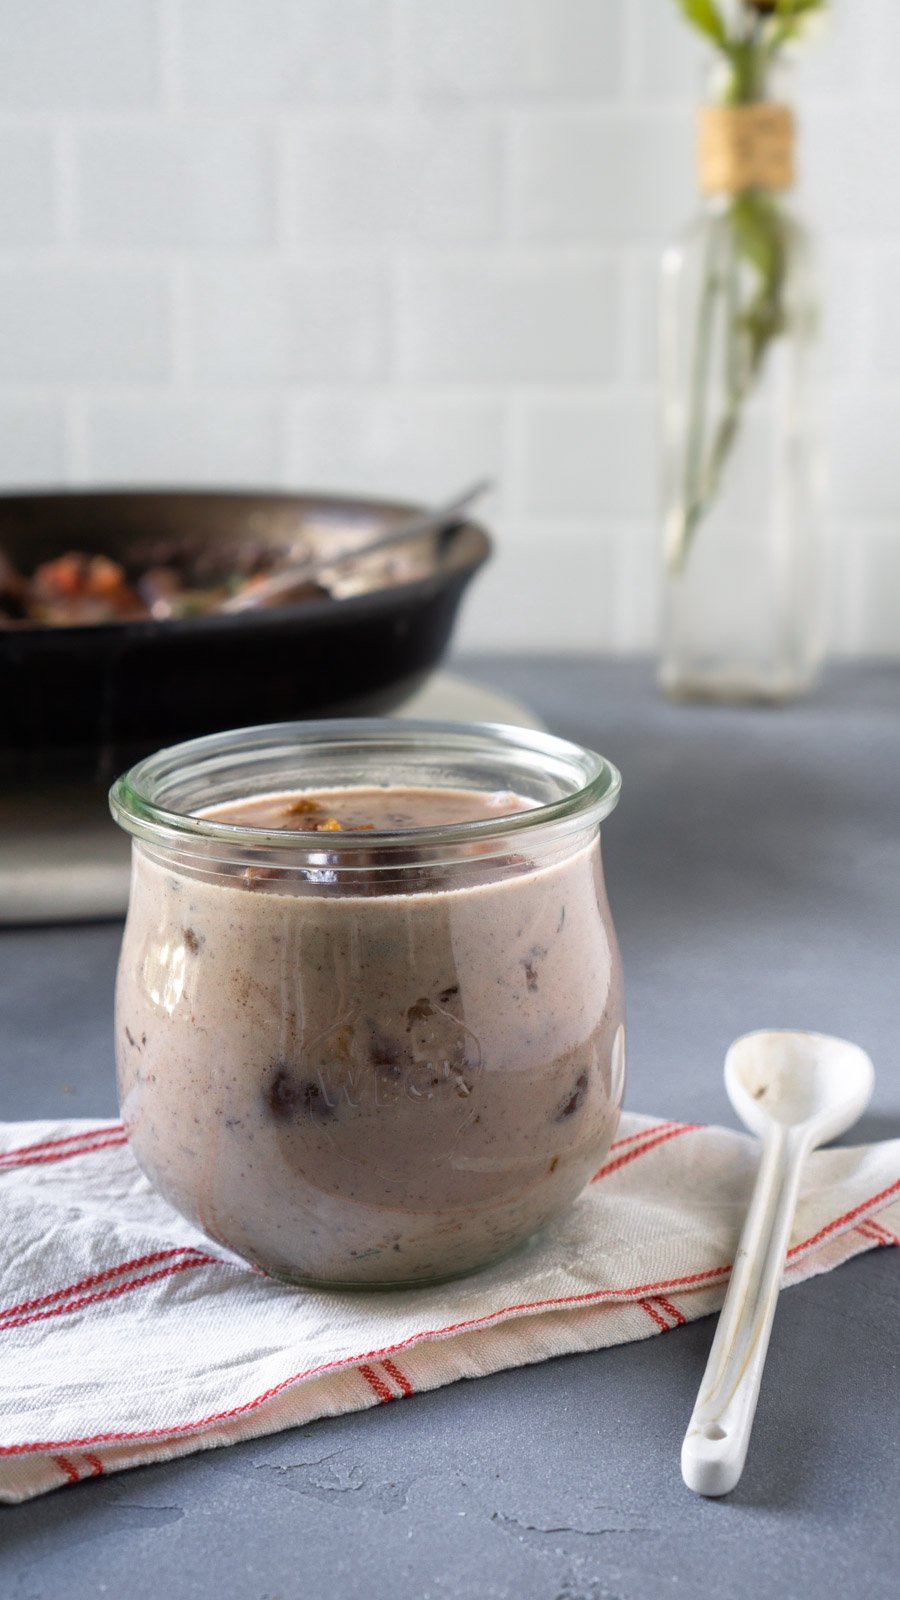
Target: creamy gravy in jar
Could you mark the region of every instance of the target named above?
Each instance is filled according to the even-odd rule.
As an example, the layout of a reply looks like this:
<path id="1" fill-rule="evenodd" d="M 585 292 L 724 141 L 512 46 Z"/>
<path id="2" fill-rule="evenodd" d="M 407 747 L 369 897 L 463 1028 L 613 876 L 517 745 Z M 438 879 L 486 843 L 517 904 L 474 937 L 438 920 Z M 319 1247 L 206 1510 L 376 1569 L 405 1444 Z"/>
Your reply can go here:
<path id="1" fill-rule="evenodd" d="M 389 871 L 387 835 L 519 813 L 533 804 L 511 793 L 381 787 L 286 793 L 227 803 L 201 815 L 236 826 L 317 832 L 323 843 L 312 867 L 293 873 L 267 866 L 193 873 L 138 843 L 117 995 L 117 1053 L 122 1111 L 137 1159 L 162 1193 L 211 1236 L 270 1272 L 299 1281 L 366 1285 L 435 1280 L 482 1266 L 520 1243 L 573 1200 L 601 1163 L 617 1125 L 623 1070 L 621 972 L 603 886 L 598 837 L 549 861 L 530 858 L 528 838 L 514 835 L 491 855 L 475 842 L 466 859 Z M 341 833 L 373 836 L 342 854 Z"/>

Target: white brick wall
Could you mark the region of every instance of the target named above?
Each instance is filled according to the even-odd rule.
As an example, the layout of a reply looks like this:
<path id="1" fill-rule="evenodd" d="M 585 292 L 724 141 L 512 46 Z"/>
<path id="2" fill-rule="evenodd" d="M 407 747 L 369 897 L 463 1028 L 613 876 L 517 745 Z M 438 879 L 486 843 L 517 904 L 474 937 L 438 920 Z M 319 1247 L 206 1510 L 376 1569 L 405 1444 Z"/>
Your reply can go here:
<path id="1" fill-rule="evenodd" d="M 0 484 L 180 482 L 328 486 L 434 499 L 489 471 L 499 485 L 489 508 L 500 554 L 472 591 L 460 638 L 487 647 L 638 649 L 653 646 L 656 603 L 655 291 L 658 251 L 694 207 L 692 108 L 703 80 L 702 52 L 675 16 L 675 0 L 75 0 L 0 0 Z M 832 0 L 833 28 L 798 64 L 803 208 L 822 238 L 828 321 L 825 362 L 830 477 L 831 641 L 839 652 L 900 651 L 900 193 L 894 167 L 900 132 L 895 63 L 900 41 L 899 0 Z"/>
<path id="2" fill-rule="evenodd" d="M 123 126 L 117 122 L 84 130 L 75 136 L 75 211 L 77 240 L 88 249 L 125 247 L 143 251 L 264 248 L 275 243 L 275 201 L 272 138 L 270 129 L 228 121 L 164 123 L 154 120 L 143 126 Z"/>
<path id="3" fill-rule="evenodd" d="M 340 244 L 349 247 L 414 245 L 420 242 L 496 241 L 500 226 L 502 187 L 500 120 L 496 116 L 443 110 L 410 113 L 398 108 L 361 113 L 355 109 L 314 115 L 286 129 L 288 229 L 291 240 L 297 247 Z"/>
<path id="4" fill-rule="evenodd" d="M 6 109 L 32 109 L 38 113 L 65 109 L 151 105 L 159 89 L 160 73 L 157 43 L 157 0 L 50 0 L 4 0 L 0 7 L 0 104 Z"/>
<path id="5" fill-rule="evenodd" d="M 82 385 L 111 380 L 132 381 L 165 379 L 169 369 L 169 327 L 167 286 L 163 272 L 144 266 L 39 262 L 0 267 L 0 371 L 5 385 L 17 381 Z"/>
<path id="6" fill-rule="evenodd" d="M 597 242 L 618 245 L 664 241 L 681 225 L 693 208 L 693 121 L 678 111 L 591 108 L 584 111 L 522 115 L 515 130 L 512 179 L 515 192 L 514 228 L 521 241 L 559 244 Z"/>
<path id="7" fill-rule="evenodd" d="M 231 111 L 235 105 L 268 109 L 280 105 L 290 112 L 300 104 L 333 103 L 352 105 L 384 98 L 388 89 L 391 54 L 390 0 L 257 0 L 182 0 L 176 11 L 180 47 L 177 54 L 186 99 L 197 105 L 208 105 Z"/>
<path id="8" fill-rule="evenodd" d="M 485 0 L 450 0 L 437 5 L 410 0 L 400 8 L 403 29 L 402 42 L 404 76 L 415 95 L 490 100 L 514 96 L 551 97 L 614 95 L 619 87 L 623 7 L 620 0 Z"/>
<path id="9" fill-rule="evenodd" d="M 522 259 L 516 252 L 449 260 L 447 256 L 403 263 L 399 268 L 396 332 L 397 361 L 401 376 L 413 379 L 506 383 L 574 380 L 588 382 L 612 378 L 615 340 L 614 281 L 610 262 L 548 257 Z"/>
<path id="10" fill-rule="evenodd" d="M 488 472 L 501 484 L 506 476 L 506 406 L 501 398 L 483 398 L 470 393 L 455 394 L 443 388 L 437 393 L 395 388 L 336 397 L 330 394 L 309 394 L 295 399 L 289 407 L 287 438 L 287 481 L 322 488 L 338 484 L 355 491 L 424 499 L 442 496 Z"/>
<path id="11" fill-rule="evenodd" d="M 520 402 L 521 452 L 521 494 L 526 508 L 545 517 L 558 515 L 579 517 L 654 514 L 654 475 L 655 409 L 651 398 L 621 392 L 614 396 L 584 399 L 559 395 Z"/>
<path id="12" fill-rule="evenodd" d="M 18 398 L 12 401 L 0 400 L 0 480 L 13 481 L 57 482 L 64 471 L 63 430 L 62 407 L 46 402 Z"/>
<path id="13" fill-rule="evenodd" d="M 317 381 L 323 383 L 386 378 L 389 358 L 390 278 L 386 266 L 381 262 L 356 263 L 339 257 L 328 263 L 290 266 L 257 261 L 194 267 L 190 274 L 190 316 L 193 335 L 193 373 L 203 381 L 216 383 Z"/>
<path id="14" fill-rule="evenodd" d="M 55 228 L 55 181 L 53 140 L 48 130 L 29 127 L 0 127 L 0 248 L 52 244 Z"/>
<path id="15" fill-rule="evenodd" d="M 104 399 L 88 404 L 85 422 L 84 480 L 104 483 L 237 485 L 277 482 L 280 466 L 278 406 L 271 400 L 216 394 L 181 399 L 167 396 L 158 400 L 129 396 Z"/>

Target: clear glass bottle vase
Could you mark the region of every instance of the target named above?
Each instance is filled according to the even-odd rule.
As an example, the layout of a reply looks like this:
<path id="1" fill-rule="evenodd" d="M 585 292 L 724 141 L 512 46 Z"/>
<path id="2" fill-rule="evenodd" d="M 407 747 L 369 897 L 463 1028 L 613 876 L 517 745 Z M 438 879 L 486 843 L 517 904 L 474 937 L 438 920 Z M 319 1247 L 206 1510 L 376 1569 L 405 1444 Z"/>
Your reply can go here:
<path id="1" fill-rule="evenodd" d="M 820 561 L 821 521 L 820 455 L 813 378 L 819 320 L 812 243 L 782 194 L 758 188 L 708 197 L 698 218 L 663 256 L 661 290 L 661 369 L 663 464 L 664 580 L 660 682 L 676 698 L 781 701 L 803 692 L 813 682 L 822 657 Z"/>

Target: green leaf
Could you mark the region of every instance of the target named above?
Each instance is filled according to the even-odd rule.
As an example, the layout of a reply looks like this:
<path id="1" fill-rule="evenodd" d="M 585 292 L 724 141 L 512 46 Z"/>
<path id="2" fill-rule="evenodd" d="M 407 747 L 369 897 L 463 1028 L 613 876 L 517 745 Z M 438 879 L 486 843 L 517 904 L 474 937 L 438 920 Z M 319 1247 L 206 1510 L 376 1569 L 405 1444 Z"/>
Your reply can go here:
<path id="1" fill-rule="evenodd" d="M 803 14 L 824 8 L 825 0 L 776 0 L 776 11 L 783 17 L 798 18 Z"/>
<path id="2" fill-rule="evenodd" d="M 778 0 L 770 25 L 767 27 L 765 39 L 767 52 L 772 56 L 785 45 L 793 42 L 801 37 L 806 27 L 815 14 L 824 12 L 826 0 Z"/>
<path id="3" fill-rule="evenodd" d="M 724 20 L 715 0 L 676 0 L 686 19 L 696 28 L 720 48 L 725 49 L 728 44 L 728 36 Z"/>

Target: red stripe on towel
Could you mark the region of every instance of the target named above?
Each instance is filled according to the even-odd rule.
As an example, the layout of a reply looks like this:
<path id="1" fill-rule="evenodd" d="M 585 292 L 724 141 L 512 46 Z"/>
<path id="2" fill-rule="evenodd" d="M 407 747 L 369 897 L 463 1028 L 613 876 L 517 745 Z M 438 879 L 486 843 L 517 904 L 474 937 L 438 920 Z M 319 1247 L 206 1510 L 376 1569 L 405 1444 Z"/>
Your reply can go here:
<path id="1" fill-rule="evenodd" d="M 610 1147 L 611 1152 L 645 1139 L 668 1128 L 678 1125 L 668 1121 L 663 1121 L 655 1124 L 651 1124 L 647 1127 L 613 1142 Z"/>
<path id="2" fill-rule="evenodd" d="M 384 1359 L 381 1363 L 383 1368 L 405 1396 L 411 1395 L 415 1392 L 409 1380 L 394 1362 L 389 1359 Z"/>
<path id="3" fill-rule="evenodd" d="M 78 1297 L 70 1301 L 22 1316 L 10 1318 L 0 1323 L 0 1332 L 75 1312 L 88 1306 L 117 1298 L 128 1292 L 201 1265 L 210 1264 L 219 1265 L 215 1258 L 198 1255 L 189 1259 L 178 1261 L 156 1272 L 150 1273 L 96 1293 Z"/>
<path id="4" fill-rule="evenodd" d="M 686 1325 L 687 1319 L 677 1307 L 669 1300 L 661 1296 L 655 1296 L 656 1302 L 663 1310 L 677 1325 Z"/>
<path id="5" fill-rule="evenodd" d="M 98 1286 L 124 1274 L 162 1261 L 181 1256 L 201 1257 L 208 1260 L 196 1247 L 171 1247 L 128 1260 L 46 1294 L 17 1303 L 0 1311 L 0 1324 L 7 1319 L 42 1307 L 64 1298 Z"/>
<path id="6" fill-rule="evenodd" d="M 856 1225 L 856 1231 L 866 1238 L 885 1246 L 895 1246 L 900 1244 L 900 1239 L 882 1224 L 872 1217 Z"/>
<path id="7" fill-rule="evenodd" d="M 361 1375 L 378 1397 L 381 1403 L 387 1403 L 395 1398 L 387 1384 L 367 1365 L 360 1365 L 358 1369 Z"/>
<path id="8" fill-rule="evenodd" d="M 62 1136 L 22 1146 L 15 1146 L 0 1154 L 0 1161 L 13 1156 L 17 1156 L 96 1139 L 124 1131 L 124 1123 L 117 1123 L 83 1130 L 79 1133 L 66 1136 Z"/>
<path id="9" fill-rule="evenodd" d="M 609 1175 L 630 1162 L 677 1136 L 690 1131 L 696 1131 L 701 1125 L 677 1124 L 668 1128 L 648 1142 L 607 1163 L 596 1173 L 591 1181 L 595 1182 Z"/>
<path id="10" fill-rule="evenodd" d="M 869 1241 L 884 1245 L 890 1243 L 884 1229 L 872 1220 L 868 1220 L 856 1225 L 855 1231 Z"/>
<path id="11" fill-rule="evenodd" d="M 787 1253 L 787 1259 L 791 1259 L 799 1253 L 816 1245 L 831 1234 L 838 1228 L 853 1222 L 856 1217 L 860 1216 L 872 1206 L 882 1202 L 900 1190 L 900 1178 L 898 1180 L 866 1201 L 861 1203 L 824 1226 L 816 1234 L 792 1247 Z"/>
<path id="12" fill-rule="evenodd" d="M 19 1152 L 10 1152 L 5 1156 L 0 1158 L 0 1170 L 14 1170 L 22 1167 L 57 1162 L 96 1151 L 126 1145 L 128 1136 L 122 1133 L 95 1142 L 82 1144 L 72 1148 L 50 1152 L 19 1156 Z"/>
<path id="13" fill-rule="evenodd" d="M 656 1309 L 648 1299 L 640 1302 L 641 1309 L 646 1312 L 662 1331 L 670 1331 L 670 1325 Z"/>

